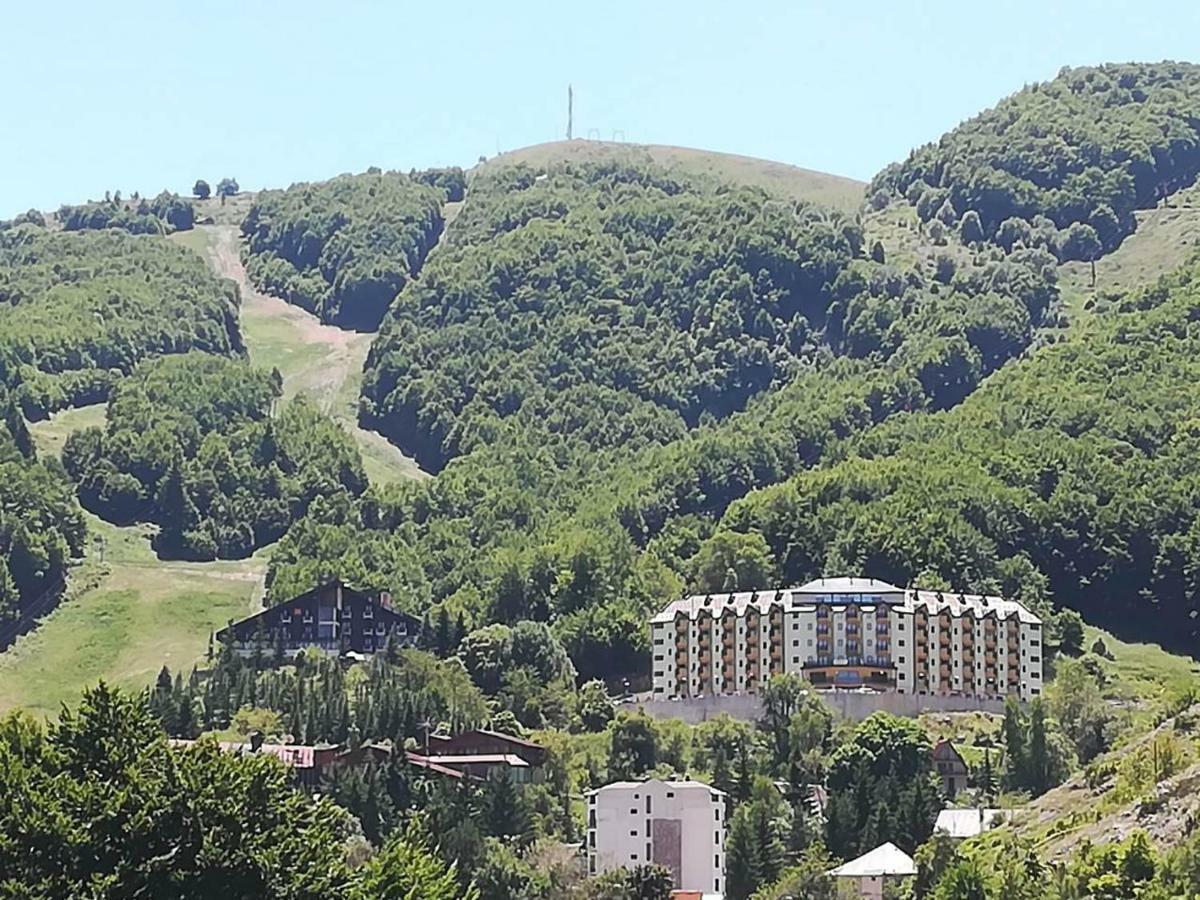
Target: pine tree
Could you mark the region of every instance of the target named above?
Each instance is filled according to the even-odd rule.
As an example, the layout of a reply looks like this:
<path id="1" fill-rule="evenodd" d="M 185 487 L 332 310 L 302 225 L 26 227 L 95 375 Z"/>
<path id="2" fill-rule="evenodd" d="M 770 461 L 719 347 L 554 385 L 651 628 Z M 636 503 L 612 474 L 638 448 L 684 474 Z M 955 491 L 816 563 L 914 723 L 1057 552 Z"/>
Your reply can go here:
<path id="1" fill-rule="evenodd" d="M 726 850 L 726 870 L 727 896 L 732 900 L 746 900 L 763 882 L 763 864 L 760 847 L 749 815 L 750 810 L 747 805 L 737 810 L 731 821 L 727 837 Z"/>
<path id="2" fill-rule="evenodd" d="M 1036 697 L 1031 704 L 1028 749 L 1028 768 L 1027 785 L 1035 796 L 1045 792 L 1049 787 L 1049 764 L 1044 705 L 1040 697 Z"/>
<path id="3" fill-rule="evenodd" d="M 1002 731 L 1005 747 L 1005 783 L 1011 789 L 1021 789 L 1025 784 L 1026 760 L 1025 737 L 1025 725 L 1024 718 L 1016 698 L 1010 695 L 1005 702 L 1004 716 Z"/>

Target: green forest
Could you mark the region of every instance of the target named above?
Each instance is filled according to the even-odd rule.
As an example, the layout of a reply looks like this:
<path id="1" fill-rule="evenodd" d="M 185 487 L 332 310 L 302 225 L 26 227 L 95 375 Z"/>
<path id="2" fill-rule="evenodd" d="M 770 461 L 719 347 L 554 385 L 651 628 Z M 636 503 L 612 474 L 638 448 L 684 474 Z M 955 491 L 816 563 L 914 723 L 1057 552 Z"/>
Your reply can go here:
<path id="1" fill-rule="evenodd" d="M 106 426 L 73 432 L 67 440 L 62 457 L 64 468 L 78 484 L 82 505 L 115 522 L 151 521 L 161 526 L 154 542 L 161 556 L 195 559 L 239 558 L 279 539 L 294 519 L 305 514 L 318 498 L 334 506 L 348 503 L 365 489 L 366 479 L 356 447 L 348 436 L 302 395 L 291 399 L 275 417 L 270 414 L 281 390 L 278 375 L 251 367 L 242 361 L 195 352 L 149 360 L 116 386 L 109 402 Z"/>
<path id="2" fill-rule="evenodd" d="M 839 441 L 901 411 L 953 407 L 989 373 L 1030 345 L 1037 326 L 1057 302 L 1052 257 L 1043 251 L 988 252 L 956 268 L 899 270 L 867 256 L 860 226 L 838 214 L 715 183 L 678 181 L 654 165 L 561 165 L 542 176 L 519 166 L 471 187 L 470 200 L 424 271 L 397 299 L 366 363 L 363 417 L 440 474 L 433 481 L 372 490 L 338 519 L 304 520 L 289 532 L 272 556 L 272 597 L 281 600 L 325 570 L 352 581 L 391 584 L 419 608 L 431 602 L 474 625 L 528 618 L 552 622 L 582 676 L 612 678 L 645 670 L 645 613 L 690 585 L 721 588 L 725 566 L 713 585 L 695 576 L 725 550 L 712 522 L 732 500 L 817 462 Z M 764 560 L 759 580 L 774 569 Z"/>
<path id="3" fill-rule="evenodd" d="M 441 208 L 449 193 L 461 197 L 461 181 L 445 170 L 421 179 L 374 170 L 360 175 L 345 175 L 317 184 L 299 184 L 282 191 L 260 193 L 241 227 L 246 240 L 247 273 L 262 291 L 278 296 L 319 316 L 322 321 L 351 329 L 374 330 L 398 292 L 419 272 L 426 256 L 436 243 L 443 227 Z"/>
<path id="4" fill-rule="evenodd" d="M 1166 62 L 1152 65 L 1111 65 L 1065 69 L 1050 82 L 1032 84 L 879 174 L 871 187 L 886 204 L 888 192 L 902 194 L 915 205 L 921 220 L 960 229 L 965 241 L 989 240 L 1011 247 L 1015 242 L 1046 247 L 1063 260 L 1090 259 L 1115 248 L 1135 227 L 1133 211 L 1151 206 L 1194 181 L 1200 170 L 1200 66 Z"/>
<path id="5" fill-rule="evenodd" d="M 216 278 L 197 254 L 152 236 L 132 236 L 116 230 L 79 233 L 53 232 L 28 224 L 0 233 L 0 380 L 15 397 L 27 418 L 34 420 L 65 407 L 103 401 L 114 383 L 147 356 L 196 350 L 228 356 L 243 352 L 237 318 L 239 300 L 235 286 Z"/>
<path id="6" fill-rule="evenodd" d="M 788 583 L 820 571 L 870 571 L 901 584 L 918 580 L 1001 590 L 1036 602 L 1050 596 L 1081 609 L 1091 619 L 1186 652 L 1196 645 L 1199 486 L 1194 472 L 1199 408 L 1193 391 L 1200 338 L 1200 260 L 1125 301 L 1118 310 L 997 374 L 957 408 L 932 416 L 901 415 L 849 444 L 838 461 L 750 495 L 728 511 L 722 527 L 763 538 Z"/>

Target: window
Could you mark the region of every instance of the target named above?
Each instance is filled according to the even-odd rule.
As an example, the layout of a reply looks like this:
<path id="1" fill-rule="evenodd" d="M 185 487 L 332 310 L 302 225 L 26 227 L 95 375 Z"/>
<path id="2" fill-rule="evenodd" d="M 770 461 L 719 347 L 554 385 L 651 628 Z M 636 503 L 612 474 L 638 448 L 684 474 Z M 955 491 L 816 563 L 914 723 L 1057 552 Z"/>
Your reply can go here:
<path id="1" fill-rule="evenodd" d="M 799 641 L 798 639 L 794 639 L 792 643 L 793 643 L 793 647 L 798 647 L 799 645 Z"/>
<path id="2" fill-rule="evenodd" d="M 720 869 L 720 859 L 719 855 L 714 855 L 714 868 Z"/>
<path id="3" fill-rule="evenodd" d="M 714 809 L 714 812 L 715 820 L 719 821 L 720 819 L 720 811 L 719 807 Z"/>
<path id="4" fill-rule="evenodd" d="M 635 817 L 638 813 L 638 812 L 636 808 L 632 808 L 630 811 L 630 815 Z"/>
<path id="5" fill-rule="evenodd" d="M 637 837 L 639 832 L 635 829 L 634 829 L 630 831 L 630 836 L 633 837 Z"/>
<path id="6" fill-rule="evenodd" d="M 368 619 L 373 618 L 373 607 L 369 604 L 364 604 L 362 614 L 363 618 Z"/>
<path id="7" fill-rule="evenodd" d="M 714 844 L 719 846 L 720 842 L 720 832 L 715 830 L 714 835 Z"/>

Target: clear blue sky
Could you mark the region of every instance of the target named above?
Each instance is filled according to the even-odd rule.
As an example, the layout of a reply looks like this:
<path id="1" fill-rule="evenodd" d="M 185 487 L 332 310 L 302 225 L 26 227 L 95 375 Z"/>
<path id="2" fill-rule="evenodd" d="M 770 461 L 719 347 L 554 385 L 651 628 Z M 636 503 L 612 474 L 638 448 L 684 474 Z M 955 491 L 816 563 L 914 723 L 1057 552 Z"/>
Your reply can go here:
<path id="1" fill-rule="evenodd" d="M 401 168 L 473 163 L 479 156 L 563 136 L 567 83 L 576 86 L 576 136 L 622 130 L 627 140 L 685 145 L 765 157 L 862 179 L 1029 81 L 1048 79 L 1063 65 L 1132 60 L 1200 59 L 1200 4 L 1195 0 L 1022 0 L 976 3 L 965 0 L 737 2 L 637 0 L 480 3 L 234 0 L 198 3 L 181 0 L 46 0 L 4 4 L 5 70 L 0 147 L 0 216 L 100 196 L 107 189 L 187 192 L 196 177 L 236 176 L 244 188 L 280 186 L 376 165 Z"/>

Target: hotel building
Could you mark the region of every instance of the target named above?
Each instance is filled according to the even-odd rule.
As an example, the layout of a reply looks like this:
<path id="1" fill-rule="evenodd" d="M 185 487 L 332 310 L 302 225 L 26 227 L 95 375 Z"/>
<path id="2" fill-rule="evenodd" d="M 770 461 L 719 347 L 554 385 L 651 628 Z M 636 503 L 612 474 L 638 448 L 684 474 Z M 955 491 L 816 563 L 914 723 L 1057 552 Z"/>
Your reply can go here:
<path id="1" fill-rule="evenodd" d="M 868 577 L 820 578 L 797 588 L 691 596 L 674 601 L 651 619 L 654 695 L 661 699 L 758 692 L 774 674 L 799 673 L 817 688 L 872 688 L 880 691 L 989 697 L 1016 695 L 1026 701 L 1042 692 L 1042 621 L 1018 602 L 1004 598 L 917 589 L 903 589 Z"/>

